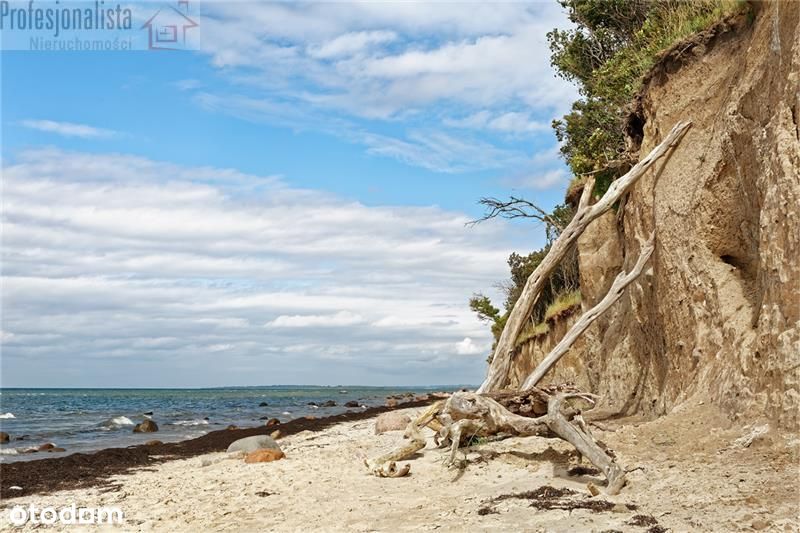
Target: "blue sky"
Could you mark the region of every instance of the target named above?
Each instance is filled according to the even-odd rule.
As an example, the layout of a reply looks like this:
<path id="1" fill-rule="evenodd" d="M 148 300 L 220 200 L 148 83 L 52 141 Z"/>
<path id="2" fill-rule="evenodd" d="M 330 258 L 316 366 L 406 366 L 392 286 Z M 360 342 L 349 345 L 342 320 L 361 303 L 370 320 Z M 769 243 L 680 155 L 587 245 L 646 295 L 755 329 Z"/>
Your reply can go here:
<path id="1" fill-rule="evenodd" d="M 505 259 L 512 250 L 526 251 L 542 245 L 542 227 L 498 221 L 470 228 L 463 223 L 480 215 L 478 197 L 521 195 L 548 208 L 561 201 L 569 175 L 559 157 L 550 121 L 564 113 L 577 94 L 550 70 L 545 32 L 568 23 L 556 3 L 472 4 L 361 3 L 356 4 L 215 3 L 190 6 L 199 27 L 190 51 L 52 52 L 2 51 L 3 261 L 2 386 L 201 386 L 294 383 L 428 384 L 480 382 L 491 340 L 487 328 L 468 312 L 466 302 L 474 290 L 498 295 L 495 284 L 507 276 Z"/>

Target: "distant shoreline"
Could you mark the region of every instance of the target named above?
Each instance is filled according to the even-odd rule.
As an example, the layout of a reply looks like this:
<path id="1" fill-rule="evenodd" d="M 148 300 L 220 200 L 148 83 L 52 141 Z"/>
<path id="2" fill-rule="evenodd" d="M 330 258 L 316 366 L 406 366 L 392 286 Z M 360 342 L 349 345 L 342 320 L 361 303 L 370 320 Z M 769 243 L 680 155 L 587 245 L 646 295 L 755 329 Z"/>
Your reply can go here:
<path id="1" fill-rule="evenodd" d="M 66 456 L 42 459 L 33 457 L 29 460 L 0 464 L 0 500 L 67 490 L 111 485 L 110 477 L 128 473 L 131 469 L 157 465 L 169 461 L 183 459 L 214 452 L 224 451 L 230 443 L 241 438 L 256 435 L 268 435 L 278 429 L 283 437 L 305 431 L 319 431 L 339 423 L 367 419 L 388 411 L 426 406 L 437 400 L 431 395 L 428 399 L 399 402 L 394 406 L 380 406 L 323 417 L 302 417 L 272 426 L 259 426 L 235 430 L 221 429 L 193 439 L 149 446 L 143 444 L 120 448 L 109 448 L 87 453 L 76 453 Z M 21 487 L 20 491 L 10 487 Z"/>

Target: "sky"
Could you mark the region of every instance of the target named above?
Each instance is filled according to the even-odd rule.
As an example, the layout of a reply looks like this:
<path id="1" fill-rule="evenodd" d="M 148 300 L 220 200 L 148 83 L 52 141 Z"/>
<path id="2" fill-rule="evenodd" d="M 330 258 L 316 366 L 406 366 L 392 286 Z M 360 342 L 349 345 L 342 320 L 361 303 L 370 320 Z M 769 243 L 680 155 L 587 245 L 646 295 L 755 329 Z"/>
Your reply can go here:
<path id="1" fill-rule="evenodd" d="M 545 33 L 569 25 L 558 3 L 338 3 L 218 2 L 178 6 L 196 21 L 185 50 L 0 51 L 2 114 L 2 296 L 0 382 L 4 387 L 194 387 L 284 384 L 444 385 L 481 383 L 492 341 L 489 328 L 468 309 L 468 298 L 479 290 L 502 302 L 497 283 L 508 277 L 507 257 L 512 251 L 527 252 L 543 245 L 545 228 L 533 222 L 466 224 L 482 214 L 479 197 L 518 195 L 549 208 L 562 201 L 569 176 L 550 125 L 578 97 L 573 87 L 553 74 Z M 136 17 L 147 17 L 160 3 L 137 4 Z"/>

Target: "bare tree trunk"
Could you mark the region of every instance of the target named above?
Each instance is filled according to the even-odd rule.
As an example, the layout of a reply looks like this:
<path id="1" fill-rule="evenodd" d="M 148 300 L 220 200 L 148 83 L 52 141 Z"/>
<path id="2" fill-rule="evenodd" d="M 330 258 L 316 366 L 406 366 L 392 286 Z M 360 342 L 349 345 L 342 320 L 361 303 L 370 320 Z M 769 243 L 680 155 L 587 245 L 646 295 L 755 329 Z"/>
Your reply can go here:
<path id="1" fill-rule="evenodd" d="M 615 279 L 611 287 L 604 297 L 596 306 L 584 313 L 556 346 L 550 352 L 524 381 L 520 388 L 524 390 L 534 387 L 554 364 L 565 354 L 577 339 L 599 316 L 610 308 L 622 295 L 626 287 L 640 276 L 646 263 L 651 256 L 654 249 L 654 237 L 652 236 L 642 249 L 639 257 L 633 269 L 628 273 L 621 272 Z"/>
<path id="2" fill-rule="evenodd" d="M 659 145 L 626 174 L 614 182 L 602 198 L 592 206 L 587 205 L 591 193 L 592 181 L 586 183 L 579 208 L 571 222 L 554 243 L 549 253 L 528 279 L 519 298 L 513 307 L 494 352 L 487 376 L 477 392 L 482 393 L 501 389 L 507 385 L 510 366 L 516 340 L 521 332 L 549 276 L 555 269 L 579 236 L 591 222 L 613 206 L 659 158 L 666 154 L 671 147 L 678 143 L 690 126 L 691 122 L 678 122 Z"/>

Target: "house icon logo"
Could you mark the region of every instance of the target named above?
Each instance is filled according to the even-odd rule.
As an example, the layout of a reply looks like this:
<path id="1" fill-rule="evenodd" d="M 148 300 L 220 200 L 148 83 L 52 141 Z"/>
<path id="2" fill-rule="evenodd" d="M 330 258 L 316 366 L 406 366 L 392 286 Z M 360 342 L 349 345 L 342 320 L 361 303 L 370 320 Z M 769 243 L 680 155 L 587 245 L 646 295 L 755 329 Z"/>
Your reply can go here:
<path id="1" fill-rule="evenodd" d="M 143 24 L 142 29 L 148 29 L 148 48 L 152 50 L 179 50 L 186 49 L 186 33 L 188 29 L 194 28 L 199 25 L 188 16 L 189 0 L 181 0 L 176 4 L 186 12 L 172 6 L 165 6 L 160 9 Z"/>

